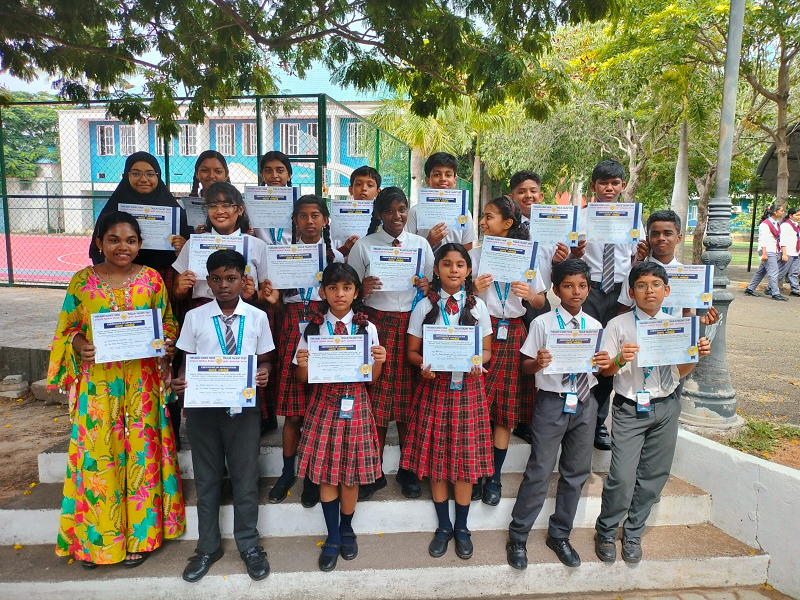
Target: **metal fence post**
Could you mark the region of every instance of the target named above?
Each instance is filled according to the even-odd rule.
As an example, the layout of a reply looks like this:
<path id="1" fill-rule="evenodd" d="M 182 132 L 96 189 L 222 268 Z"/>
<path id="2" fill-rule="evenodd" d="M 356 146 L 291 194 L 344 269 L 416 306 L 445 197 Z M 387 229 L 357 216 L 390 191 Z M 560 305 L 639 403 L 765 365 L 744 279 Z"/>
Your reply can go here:
<path id="1" fill-rule="evenodd" d="M 13 274 L 13 270 L 11 240 L 11 229 L 8 200 L 5 158 L 4 154 L 5 136 L 2 117 L 2 110 L 0 110 L 0 192 L 2 196 L 2 204 L 4 225 L 6 257 L 8 276 L 8 285 L 10 286 L 14 284 Z"/>
<path id="2" fill-rule="evenodd" d="M 263 134 L 261 114 L 261 97 L 257 95 L 255 104 L 256 118 L 257 150 L 256 154 L 257 162 L 257 171 L 258 171 L 262 155 L 263 138 Z M 257 180 L 260 180 L 260 174 L 257 175 Z"/>
<path id="3" fill-rule="evenodd" d="M 169 159 L 170 153 L 170 148 L 171 138 L 168 136 L 164 136 L 164 172 L 165 170 L 164 182 L 168 191 L 170 191 L 170 163 Z"/>
<path id="4" fill-rule="evenodd" d="M 50 227 L 50 219 L 49 196 L 49 181 L 45 179 L 45 190 L 46 212 L 46 230 L 47 234 L 51 234 Z"/>
<path id="5" fill-rule="evenodd" d="M 319 196 L 323 196 L 325 169 L 327 162 L 327 96 L 321 93 L 318 97 L 318 113 L 317 117 L 318 127 L 318 141 L 317 156 L 315 172 L 315 194 Z"/>

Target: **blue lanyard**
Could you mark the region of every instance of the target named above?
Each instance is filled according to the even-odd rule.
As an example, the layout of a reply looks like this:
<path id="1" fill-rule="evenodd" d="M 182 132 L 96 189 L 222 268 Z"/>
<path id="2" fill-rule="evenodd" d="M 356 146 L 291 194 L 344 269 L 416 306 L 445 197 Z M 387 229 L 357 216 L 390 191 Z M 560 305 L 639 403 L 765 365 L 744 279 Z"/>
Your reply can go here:
<path id="1" fill-rule="evenodd" d="M 505 294 L 501 295 L 500 287 L 497 281 L 494 281 L 494 286 L 499 299 L 501 303 L 502 311 L 502 316 L 505 317 L 505 309 L 509 293 L 510 287 L 510 282 L 506 282 L 505 289 Z"/>
<path id="2" fill-rule="evenodd" d="M 334 335 L 334 331 L 333 327 L 330 322 L 326 318 L 326 322 L 328 329 L 330 335 Z M 356 335 L 357 328 L 356 324 L 351 322 L 351 335 Z"/>
<path id="3" fill-rule="evenodd" d="M 274 242 L 277 243 L 281 242 L 284 229 L 282 227 L 278 229 L 277 237 L 276 238 L 275 232 L 275 228 L 269 228 L 270 234 Z"/>
<path id="4" fill-rule="evenodd" d="M 564 321 L 559 313 L 558 307 L 557 309 L 556 307 L 555 311 L 558 323 L 561 330 L 565 330 L 566 329 Z M 584 317 L 581 317 L 581 329 L 585 329 L 586 327 L 585 321 Z"/>
<path id="5" fill-rule="evenodd" d="M 440 300 L 440 307 L 443 320 L 445 325 L 449 326 L 450 324 L 449 318 L 446 309 L 445 311 L 445 306 Z M 459 302 L 459 315 L 462 309 Z"/>
<path id="6" fill-rule="evenodd" d="M 310 302 L 313 292 L 313 288 L 299 288 L 298 291 L 300 296 L 303 303 L 303 311 L 305 317 L 306 310 Z"/>
<path id="7" fill-rule="evenodd" d="M 214 323 L 218 339 L 223 355 L 227 354 L 227 349 L 219 322 L 219 316 L 214 316 Z M 239 319 L 239 324 L 236 351 L 236 355 L 240 355 L 242 346 L 244 326 L 245 316 L 240 314 Z"/>

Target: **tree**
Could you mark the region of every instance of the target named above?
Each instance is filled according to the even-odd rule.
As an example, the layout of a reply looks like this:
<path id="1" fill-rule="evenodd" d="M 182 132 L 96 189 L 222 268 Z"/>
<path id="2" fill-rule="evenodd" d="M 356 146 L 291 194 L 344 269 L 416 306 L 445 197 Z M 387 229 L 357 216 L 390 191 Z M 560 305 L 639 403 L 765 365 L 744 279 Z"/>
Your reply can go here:
<path id="1" fill-rule="evenodd" d="M 262 0 L 121 0 L 7 0 L 0 4 L 0 53 L 3 69 L 23 79 L 32 79 L 39 70 L 60 78 L 61 95 L 84 101 L 92 95 L 112 98 L 111 113 L 129 120 L 142 118 L 147 110 L 162 124 L 162 133 L 175 133 L 178 88 L 191 97 L 187 118 L 199 123 L 206 108 L 218 106 L 228 97 L 247 92 L 268 93 L 277 91 L 276 78 L 280 70 L 304 76 L 314 60 L 321 61 L 330 69 L 338 83 L 372 89 L 382 82 L 408 88 L 413 112 L 426 116 L 463 95 L 473 97 L 481 110 L 517 97 L 529 115 L 545 116 L 563 92 L 539 67 L 538 58 L 549 46 L 550 34 L 559 24 L 601 19 L 615 9 L 618 0 L 572 0 L 555 4 L 547 0 L 460 0 L 450 3 L 427 0 L 369 0 L 287 0 L 279 3 Z M 144 73 L 153 103 L 147 106 L 119 88 L 135 73 Z"/>
<path id="2" fill-rule="evenodd" d="M 37 162 L 43 159 L 59 162 L 58 119 L 57 113 L 52 107 L 31 105 L 2 108 L 3 146 L 7 178 L 29 179 L 36 176 Z M 10 92 L 1 89 L 9 95 L 11 99 L 16 102 L 33 101 L 51 101 L 56 99 L 45 93 L 33 94 L 22 92 Z"/>

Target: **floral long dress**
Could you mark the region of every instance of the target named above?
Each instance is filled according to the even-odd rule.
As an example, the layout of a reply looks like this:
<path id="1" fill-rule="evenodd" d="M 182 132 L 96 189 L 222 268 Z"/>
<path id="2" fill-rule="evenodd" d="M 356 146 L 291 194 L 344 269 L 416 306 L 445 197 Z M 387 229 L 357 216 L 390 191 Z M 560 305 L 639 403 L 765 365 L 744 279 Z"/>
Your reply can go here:
<path id="1" fill-rule="evenodd" d="M 91 313 L 156 308 L 161 310 L 164 336 L 173 339 L 177 338 L 177 325 L 171 311 L 164 283 L 155 270 L 144 266 L 128 286 L 122 289 L 113 289 L 89 266 L 74 275 L 69 285 L 53 341 L 48 372 L 48 387 L 65 389 L 69 393 L 71 431 L 56 554 L 98 564 L 118 563 L 126 559 L 126 553 L 148 552 L 160 547 L 164 538 L 179 537 L 185 531 L 185 509 L 175 447 L 175 440 L 156 359 L 143 359 L 86 366 L 73 348 L 72 339 L 79 332 L 92 342 Z"/>

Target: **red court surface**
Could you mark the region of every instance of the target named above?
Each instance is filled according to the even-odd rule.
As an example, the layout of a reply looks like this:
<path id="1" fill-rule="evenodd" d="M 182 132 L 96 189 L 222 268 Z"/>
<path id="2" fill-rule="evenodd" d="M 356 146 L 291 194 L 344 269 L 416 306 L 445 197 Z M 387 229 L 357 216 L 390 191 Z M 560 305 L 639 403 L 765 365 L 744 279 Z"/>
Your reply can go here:
<path id="1" fill-rule="evenodd" d="M 91 236 L 34 235 L 10 234 L 13 284 L 21 284 L 64 285 L 68 284 L 73 274 L 90 263 L 88 253 Z M 0 235 L 0 283 L 9 283 L 9 268 L 7 256 L 5 235 Z"/>

